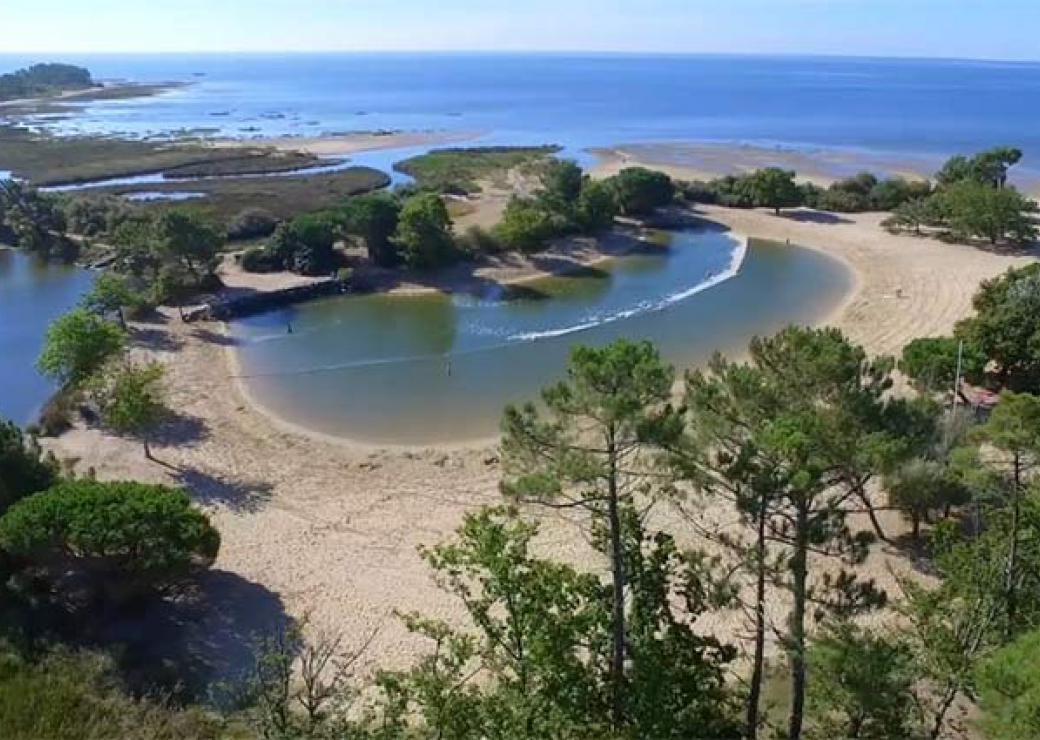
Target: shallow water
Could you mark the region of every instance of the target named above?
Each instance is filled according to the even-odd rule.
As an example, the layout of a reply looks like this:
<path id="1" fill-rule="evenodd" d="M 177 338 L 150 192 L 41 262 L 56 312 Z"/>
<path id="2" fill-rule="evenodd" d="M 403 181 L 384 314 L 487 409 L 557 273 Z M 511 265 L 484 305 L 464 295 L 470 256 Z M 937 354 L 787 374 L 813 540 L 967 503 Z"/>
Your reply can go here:
<path id="1" fill-rule="evenodd" d="M 246 388 L 260 405 L 288 421 L 315 431 L 373 443 L 418 444 L 475 439 L 495 433 L 503 405 L 535 398 L 540 388 L 560 377 L 573 344 L 603 344 L 620 337 L 654 340 L 668 360 L 684 367 L 706 360 L 714 350 L 740 351 L 754 334 L 771 332 L 791 322 L 811 322 L 839 301 L 852 285 L 846 269 L 836 261 L 806 249 L 754 241 L 737 275 L 727 280 L 743 248 L 742 242 L 722 230 L 698 230 L 675 235 L 670 246 L 616 261 L 611 267 L 585 276 L 551 278 L 531 284 L 527 296 L 505 301 L 498 286 L 489 286 L 479 295 L 402 297 L 379 295 L 328 299 L 237 322 L 232 327 Z"/>
<path id="2" fill-rule="evenodd" d="M 34 364 L 42 345 L 46 328 L 51 321 L 74 306 L 93 281 L 92 273 L 75 267 L 42 263 L 19 251 L 0 247 L 0 359 L 0 417 L 23 424 L 32 422 L 53 391 L 53 386 L 36 372 Z"/>
<path id="3" fill-rule="evenodd" d="M 1020 145 L 1027 153 L 1026 169 L 1030 152 L 1040 151 L 1040 130 L 1025 123 L 1040 117 L 1040 64 L 944 60 L 699 55 L 449 54 L 335 54 L 92 55 L 62 59 L 88 66 L 98 78 L 192 82 L 188 86 L 151 98 L 91 102 L 78 115 L 39 122 L 61 132 L 150 136 L 200 128 L 221 136 L 315 135 L 332 132 L 389 130 L 485 132 L 493 144 L 558 143 L 571 155 L 592 146 L 661 141 L 723 141 L 943 155 L 997 145 Z M 19 55 L 0 55 L 0 72 L 39 60 Z"/>

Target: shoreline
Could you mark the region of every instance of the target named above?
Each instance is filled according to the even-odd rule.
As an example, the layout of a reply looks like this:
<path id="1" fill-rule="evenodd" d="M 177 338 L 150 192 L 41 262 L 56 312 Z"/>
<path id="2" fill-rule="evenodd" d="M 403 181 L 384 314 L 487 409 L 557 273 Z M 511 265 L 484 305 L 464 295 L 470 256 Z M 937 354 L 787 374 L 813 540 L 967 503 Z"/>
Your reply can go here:
<path id="1" fill-rule="evenodd" d="M 224 348 L 229 378 L 244 401 L 255 411 L 276 427 L 291 433 L 342 447 L 372 451 L 417 452 L 433 448 L 458 452 L 482 450 L 497 444 L 498 434 L 462 439 L 438 440 L 425 444 L 375 442 L 345 435 L 322 432 L 285 418 L 267 406 L 249 389 L 248 380 L 233 342 L 229 342 Z M 528 271 L 509 277 L 497 278 L 496 282 L 504 288 L 524 286 L 556 277 L 564 277 L 589 268 L 611 264 L 638 253 L 639 246 L 634 244 L 632 249 L 626 252 L 607 254 L 602 253 L 577 260 L 570 266 L 559 266 L 555 269 L 539 268 L 528 262 Z M 737 242 L 729 268 L 718 276 L 697 285 L 690 295 L 712 289 L 738 276 L 752 249 L 749 238 L 745 235 L 730 231 L 731 235 Z M 434 294 L 449 295 L 464 287 L 456 284 L 454 291 L 432 286 L 397 288 L 377 292 L 387 296 L 408 297 Z M 229 323 L 218 322 L 223 336 L 233 339 Z M 846 267 L 852 279 L 852 270 Z"/>
<path id="2" fill-rule="evenodd" d="M 310 615 L 309 630 L 358 635 L 376 633 L 361 667 L 403 668 L 425 653 L 429 644 L 407 631 L 392 614 L 413 611 L 454 622 L 465 619 L 464 610 L 438 587 L 416 549 L 449 539 L 467 511 L 501 502 L 499 454 L 493 438 L 483 444 L 410 446 L 365 445 L 303 433 L 266 415 L 231 376 L 233 356 L 223 333 L 171 319 L 148 327 L 149 343 L 135 351 L 165 364 L 169 402 L 185 424 L 152 447 L 165 466 L 145 461 L 138 442 L 78 426 L 58 439 L 42 440 L 59 458 L 76 459 L 78 471 L 93 467 L 101 479 L 130 479 L 188 487 L 222 534 L 222 547 L 215 566 L 276 595 L 290 616 Z M 911 338 L 944 332 L 971 310 L 971 297 L 980 281 L 1035 258 L 1008 256 L 880 231 L 876 216 L 860 215 L 841 223 L 821 223 L 756 211 L 731 211 L 710 207 L 697 209 L 700 216 L 742 234 L 823 251 L 851 266 L 856 279 L 845 299 L 817 323 L 832 323 L 873 354 L 888 352 Z M 551 556 L 597 573 L 603 562 L 587 547 L 585 529 L 565 517 L 541 516 L 540 549 Z M 895 587 L 889 568 L 892 557 L 878 552 L 861 569 L 884 587 Z M 720 612 L 702 626 L 723 639 L 737 640 L 738 618 Z M 907 293 L 899 300 L 891 294 L 900 287 Z M 885 523 L 900 527 L 896 516 Z"/>

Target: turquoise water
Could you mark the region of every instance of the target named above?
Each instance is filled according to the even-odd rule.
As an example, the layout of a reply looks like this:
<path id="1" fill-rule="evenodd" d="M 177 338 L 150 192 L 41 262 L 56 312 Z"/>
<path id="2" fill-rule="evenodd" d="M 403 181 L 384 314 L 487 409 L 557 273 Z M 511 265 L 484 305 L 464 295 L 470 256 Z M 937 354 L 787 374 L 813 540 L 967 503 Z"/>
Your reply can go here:
<path id="1" fill-rule="evenodd" d="M 498 286 L 488 286 L 477 295 L 371 296 L 333 298 L 237 322 L 232 327 L 245 385 L 256 402 L 286 420 L 319 432 L 375 443 L 420 444 L 485 437 L 495 432 L 503 405 L 535 398 L 540 388 L 561 376 L 570 349 L 575 343 L 602 344 L 620 337 L 654 340 L 668 360 L 684 367 L 707 359 L 715 349 L 739 351 L 753 335 L 772 331 L 792 322 L 810 322 L 839 301 L 852 284 L 845 268 L 832 259 L 802 248 L 754 242 L 735 276 L 730 277 L 744 250 L 743 242 L 716 228 L 677 233 L 666 247 L 654 247 L 583 276 L 553 278 L 533 283 L 524 297 L 504 299 Z"/>
<path id="2" fill-rule="evenodd" d="M 93 279 L 91 273 L 74 267 L 41 263 L 25 253 L 0 246 L 0 417 L 25 424 L 34 420 L 43 404 L 53 391 L 53 386 L 36 372 L 34 364 L 41 347 L 47 325 L 55 318 L 76 305 L 80 297 L 89 287 Z"/>

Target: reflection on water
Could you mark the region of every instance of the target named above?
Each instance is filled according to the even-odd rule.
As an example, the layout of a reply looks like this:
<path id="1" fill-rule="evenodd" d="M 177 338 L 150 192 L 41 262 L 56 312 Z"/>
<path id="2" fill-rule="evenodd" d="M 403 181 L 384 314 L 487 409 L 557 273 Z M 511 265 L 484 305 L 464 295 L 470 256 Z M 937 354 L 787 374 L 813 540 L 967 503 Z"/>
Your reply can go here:
<path id="1" fill-rule="evenodd" d="M 0 246 L 0 359 L 0 417 L 23 424 L 31 422 L 52 391 L 51 385 L 36 372 L 34 365 L 48 324 L 55 318 L 75 305 L 94 279 L 89 272 L 73 267 L 43 263 L 21 252 Z"/>
<path id="2" fill-rule="evenodd" d="M 419 444 L 484 437 L 495 432 L 504 403 L 534 399 L 543 386 L 559 377 L 574 343 L 602 344 L 620 337 L 654 340 L 668 360 L 684 367 L 705 360 L 714 350 L 739 351 L 754 334 L 771 332 L 790 322 L 808 322 L 836 303 L 851 285 L 846 270 L 834 260 L 800 248 L 756 242 L 736 277 L 727 280 L 744 246 L 723 230 L 703 230 L 676 234 L 669 248 L 625 259 L 590 276 L 550 278 L 530 286 L 537 292 L 515 300 L 503 300 L 500 290 L 486 289 L 475 295 L 405 297 L 371 296 L 333 298 L 238 322 L 231 329 L 241 342 L 238 352 L 247 389 L 261 405 L 289 421 L 320 432 L 380 443 Z"/>

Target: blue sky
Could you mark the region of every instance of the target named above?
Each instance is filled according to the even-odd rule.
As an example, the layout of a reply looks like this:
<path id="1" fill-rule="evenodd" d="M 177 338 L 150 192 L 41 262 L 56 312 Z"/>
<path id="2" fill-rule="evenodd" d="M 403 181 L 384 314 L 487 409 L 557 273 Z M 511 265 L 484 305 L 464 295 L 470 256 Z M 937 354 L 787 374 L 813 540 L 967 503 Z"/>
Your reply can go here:
<path id="1" fill-rule="evenodd" d="M 789 53 L 1040 60 L 1040 0 L 0 0 L 0 50 L 9 52 L 351 50 L 571 50 L 712 53 Z"/>

